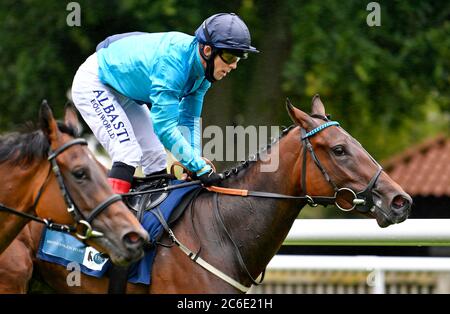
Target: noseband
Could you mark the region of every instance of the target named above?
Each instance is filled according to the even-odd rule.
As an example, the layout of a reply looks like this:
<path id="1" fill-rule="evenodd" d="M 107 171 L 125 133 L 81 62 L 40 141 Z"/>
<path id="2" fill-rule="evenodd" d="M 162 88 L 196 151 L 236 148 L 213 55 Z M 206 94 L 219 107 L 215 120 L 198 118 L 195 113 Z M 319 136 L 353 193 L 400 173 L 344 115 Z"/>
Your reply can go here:
<path id="1" fill-rule="evenodd" d="M 88 144 L 86 140 L 81 138 L 69 141 L 53 151 L 49 148 L 48 160 L 51 164 L 47 177 L 38 192 L 37 197 L 31 209 L 35 210 L 48 182 L 52 171 L 56 177 L 59 187 L 65 201 L 67 207 L 67 211 L 71 214 L 76 224 L 75 226 L 71 226 L 54 223 L 47 219 L 42 219 L 38 217 L 12 209 L 0 204 L 0 210 L 4 211 L 45 224 L 48 228 L 65 232 L 74 232 L 76 237 L 83 241 L 90 238 L 102 237 L 103 233 L 92 229 L 91 224 L 94 219 L 110 205 L 123 199 L 120 195 L 114 194 L 101 203 L 86 216 L 82 212 L 74 203 L 64 183 L 60 168 L 55 158 L 71 146 L 78 145 L 86 145 Z"/>
<path id="2" fill-rule="evenodd" d="M 303 192 L 303 196 L 308 198 L 308 204 L 314 207 L 322 203 L 319 202 L 315 202 L 313 198 L 307 195 L 306 184 L 306 159 L 307 151 L 309 151 L 314 162 L 325 178 L 332 186 L 335 192 L 334 198 L 336 206 L 341 210 L 346 211 L 350 211 L 356 208 L 359 212 L 366 212 L 370 210 L 374 207 L 374 203 L 372 195 L 372 191 L 382 171 L 382 168 L 366 150 L 366 152 L 373 162 L 378 166 L 378 170 L 369 182 L 364 190 L 355 193 L 352 189 L 344 187 L 345 188 L 339 188 L 329 175 L 321 163 L 314 151 L 314 149 L 309 139 L 311 137 L 328 127 L 333 126 L 339 126 L 338 121 L 330 121 L 325 117 L 321 117 L 315 116 L 326 121 L 325 123 L 307 133 L 305 129 L 301 128 L 301 140 L 303 144 L 302 176 L 301 180 L 301 184 Z M 340 205 L 337 200 L 341 196 L 341 195 L 349 194 L 352 199 L 352 206 L 349 208 L 345 208 Z"/>

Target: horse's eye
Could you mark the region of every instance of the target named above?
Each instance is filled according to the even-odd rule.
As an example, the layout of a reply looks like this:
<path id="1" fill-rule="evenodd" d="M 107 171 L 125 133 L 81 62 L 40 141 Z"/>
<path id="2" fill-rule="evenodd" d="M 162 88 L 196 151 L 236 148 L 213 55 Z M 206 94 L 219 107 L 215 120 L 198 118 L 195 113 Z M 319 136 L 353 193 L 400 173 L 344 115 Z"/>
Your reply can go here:
<path id="1" fill-rule="evenodd" d="M 346 152 L 345 151 L 344 147 L 340 145 L 336 146 L 332 148 L 333 152 L 336 156 L 344 156 Z"/>
<path id="2" fill-rule="evenodd" d="M 73 170 L 72 175 L 73 175 L 75 179 L 79 180 L 83 180 L 87 178 L 87 175 L 84 169 L 78 169 L 74 171 Z"/>

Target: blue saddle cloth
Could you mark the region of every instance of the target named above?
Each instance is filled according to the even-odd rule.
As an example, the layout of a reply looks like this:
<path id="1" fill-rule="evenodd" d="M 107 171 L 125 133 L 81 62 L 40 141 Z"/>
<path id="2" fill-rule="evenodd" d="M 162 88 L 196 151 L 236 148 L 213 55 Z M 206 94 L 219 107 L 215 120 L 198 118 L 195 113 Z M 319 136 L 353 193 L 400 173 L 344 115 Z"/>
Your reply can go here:
<path id="1" fill-rule="evenodd" d="M 45 261 L 65 266 L 69 269 L 73 262 L 78 263 L 81 271 L 85 274 L 96 277 L 103 277 L 111 265 L 110 260 L 102 257 L 101 253 L 91 247 L 90 248 L 74 237 L 68 234 L 48 229 L 44 229 L 37 254 L 37 257 Z M 151 282 L 151 271 L 154 258 L 156 254 L 156 248 L 146 251 L 143 258 L 137 262 L 132 264 L 129 271 L 128 281 L 132 283 L 139 283 L 149 285 Z M 170 216 L 186 194 L 200 187 L 200 185 L 194 185 L 183 188 L 172 190 L 166 199 L 158 206 L 166 221 L 168 221 Z M 152 243 L 156 241 L 158 236 L 162 231 L 162 226 L 158 219 L 149 211 L 145 211 L 142 217 L 141 224 L 148 232 Z M 173 180 L 170 185 L 184 182 L 185 181 Z"/>

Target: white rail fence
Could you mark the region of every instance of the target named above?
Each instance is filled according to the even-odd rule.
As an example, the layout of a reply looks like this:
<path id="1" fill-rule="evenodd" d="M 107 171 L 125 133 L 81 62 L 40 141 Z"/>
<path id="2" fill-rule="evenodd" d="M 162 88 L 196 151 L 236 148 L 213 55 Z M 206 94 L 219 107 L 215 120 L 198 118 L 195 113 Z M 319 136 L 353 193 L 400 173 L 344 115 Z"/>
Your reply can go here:
<path id="1" fill-rule="evenodd" d="M 348 245 L 352 246 L 356 245 L 361 246 L 367 245 L 416 246 L 450 246 L 450 219 L 410 219 L 398 224 L 390 226 L 386 228 L 380 228 L 374 219 L 297 219 L 294 223 L 285 241 L 284 245 Z"/>
<path id="2" fill-rule="evenodd" d="M 276 255 L 268 265 L 265 283 L 261 286 L 252 288 L 251 293 L 374 293 L 378 294 L 389 293 L 450 293 L 450 258 L 444 257 L 395 257 L 373 256 L 311 256 Z M 383 246 L 450 246 L 450 219 L 411 219 L 397 225 L 390 226 L 386 228 L 379 228 L 374 220 L 364 219 L 303 219 L 295 222 L 285 241 L 284 245 L 300 245 Z"/>

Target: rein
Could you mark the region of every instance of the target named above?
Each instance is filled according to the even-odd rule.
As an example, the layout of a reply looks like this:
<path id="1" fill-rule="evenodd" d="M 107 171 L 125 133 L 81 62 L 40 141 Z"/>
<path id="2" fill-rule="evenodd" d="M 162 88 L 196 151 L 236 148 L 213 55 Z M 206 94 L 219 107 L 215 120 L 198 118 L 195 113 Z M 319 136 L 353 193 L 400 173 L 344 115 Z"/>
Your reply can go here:
<path id="1" fill-rule="evenodd" d="M 370 192 L 378 179 L 382 171 L 382 167 L 368 154 L 378 167 L 377 173 L 373 176 L 364 190 L 356 193 L 351 188 L 338 188 L 325 169 L 320 162 L 314 151 L 313 147 L 309 140 L 310 137 L 331 126 L 339 126 L 338 121 L 329 121 L 308 132 L 301 127 L 301 140 L 303 144 L 302 172 L 301 185 L 303 191 L 303 195 L 297 196 L 282 194 L 260 191 L 254 191 L 242 189 L 234 189 L 215 186 L 205 188 L 212 192 L 222 194 L 246 197 L 250 196 L 263 198 L 290 199 L 305 200 L 310 206 L 315 207 L 319 205 L 335 205 L 341 210 L 346 211 L 350 211 L 360 206 L 364 206 L 364 212 L 373 208 L 373 201 L 370 197 Z M 306 189 L 306 160 L 307 150 L 311 155 L 313 160 L 327 181 L 332 185 L 335 192 L 334 196 L 312 196 L 307 194 Z M 349 208 L 342 207 L 337 201 L 340 195 L 345 193 L 351 195 L 352 199 L 352 206 Z"/>
<path id="2" fill-rule="evenodd" d="M 32 220 L 46 225 L 46 227 L 50 229 L 68 233 L 73 232 L 77 229 L 73 226 L 72 226 L 61 224 L 54 223 L 47 219 L 43 219 L 39 217 L 29 214 L 18 211 L 0 204 L 0 211 L 3 211 L 23 218 Z"/>
<path id="3" fill-rule="evenodd" d="M 112 203 L 123 200 L 121 196 L 116 194 L 112 195 L 93 209 L 87 217 L 85 217 L 79 208 L 75 205 L 70 196 L 66 187 L 58 163 L 57 165 L 56 157 L 72 146 L 77 145 L 86 145 L 89 143 L 84 139 L 80 138 L 69 141 L 53 151 L 49 147 L 48 159 L 50 166 L 46 179 L 40 188 L 35 201 L 28 211 L 35 211 L 35 210 L 49 180 L 52 170 L 56 177 L 61 193 L 65 201 L 67 207 L 67 211 L 71 214 L 76 223 L 75 226 L 54 223 L 49 219 L 45 219 L 10 208 L 0 203 L 0 211 L 3 211 L 12 214 L 44 224 L 49 228 L 58 231 L 70 233 L 75 232 L 76 237 L 83 241 L 90 238 L 98 237 L 102 237 L 104 233 L 94 230 L 91 226 L 92 221 L 96 217 Z M 80 232 L 78 226 L 82 226 L 84 232 Z"/>

